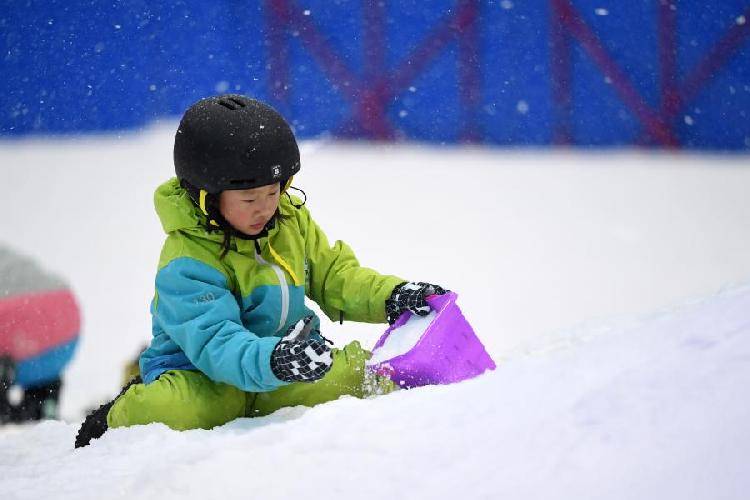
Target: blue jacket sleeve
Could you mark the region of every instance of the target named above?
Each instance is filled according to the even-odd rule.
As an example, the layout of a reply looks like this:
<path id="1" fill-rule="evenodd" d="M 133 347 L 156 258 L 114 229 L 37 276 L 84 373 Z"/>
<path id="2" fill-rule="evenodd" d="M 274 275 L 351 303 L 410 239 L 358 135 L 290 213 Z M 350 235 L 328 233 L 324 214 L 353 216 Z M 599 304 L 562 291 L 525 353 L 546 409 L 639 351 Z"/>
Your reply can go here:
<path id="1" fill-rule="evenodd" d="M 165 332 L 183 351 L 192 364 L 214 381 L 227 383 L 249 392 L 263 392 L 273 390 L 286 383 L 275 377 L 270 366 L 271 353 L 280 339 L 276 337 L 259 337 L 245 328 L 241 321 L 239 305 L 228 286 L 227 279 L 222 273 L 210 266 L 192 258 L 182 257 L 172 261 L 158 272 L 156 278 L 157 303 L 154 316 L 159 325 Z"/>

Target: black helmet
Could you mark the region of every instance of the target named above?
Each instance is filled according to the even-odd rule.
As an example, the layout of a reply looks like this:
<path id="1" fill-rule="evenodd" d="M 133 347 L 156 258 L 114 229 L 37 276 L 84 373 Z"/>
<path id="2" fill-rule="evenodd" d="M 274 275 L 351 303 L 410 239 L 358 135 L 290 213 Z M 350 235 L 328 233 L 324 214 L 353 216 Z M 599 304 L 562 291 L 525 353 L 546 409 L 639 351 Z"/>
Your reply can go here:
<path id="1" fill-rule="evenodd" d="M 247 189 L 288 180 L 300 170 L 300 154 L 293 132 L 281 115 L 268 105 L 242 95 L 227 94 L 203 99 L 194 104 L 185 112 L 175 136 L 174 151 L 174 160 L 176 175 L 181 181 L 210 194 L 217 194 L 224 190 Z"/>

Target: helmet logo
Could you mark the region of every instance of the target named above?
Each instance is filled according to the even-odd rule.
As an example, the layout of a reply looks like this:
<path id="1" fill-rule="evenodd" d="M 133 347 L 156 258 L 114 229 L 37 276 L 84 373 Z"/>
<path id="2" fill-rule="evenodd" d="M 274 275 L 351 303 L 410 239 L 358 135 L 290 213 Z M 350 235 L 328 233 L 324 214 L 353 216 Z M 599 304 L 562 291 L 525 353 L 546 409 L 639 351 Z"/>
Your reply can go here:
<path id="1" fill-rule="evenodd" d="M 271 167 L 272 179 L 277 179 L 281 177 L 281 166 L 279 165 L 275 165 Z"/>

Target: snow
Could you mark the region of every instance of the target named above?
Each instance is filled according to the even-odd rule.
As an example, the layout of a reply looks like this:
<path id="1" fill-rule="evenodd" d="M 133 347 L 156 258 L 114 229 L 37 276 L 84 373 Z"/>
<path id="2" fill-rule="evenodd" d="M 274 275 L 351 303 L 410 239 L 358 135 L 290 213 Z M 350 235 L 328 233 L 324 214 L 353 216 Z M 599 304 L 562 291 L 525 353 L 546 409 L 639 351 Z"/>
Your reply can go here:
<path id="1" fill-rule="evenodd" d="M 516 108 L 517 112 L 524 115 L 528 113 L 529 109 L 529 107 L 528 102 L 524 100 L 521 100 L 517 102 Z"/>
<path id="2" fill-rule="evenodd" d="M 405 324 L 395 329 L 391 332 L 382 346 L 373 350 L 373 355 L 369 362 L 370 366 L 376 364 L 393 359 L 397 356 L 407 353 L 414 347 L 421 338 L 427 328 L 432 322 L 436 316 L 436 312 L 434 310 L 424 317 L 420 316 L 412 315 Z"/>
<path id="3" fill-rule="evenodd" d="M 639 324 L 595 334 L 571 334 L 566 345 L 506 360 L 497 370 L 461 384 L 406 390 L 364 401 L 347 398 L 311 409 L 291 408 L 263 418 L 238 420 L 211 431 L 172 432 L 161 424 L 114 430 L 85 449 L 72 450 L 76 424 L 49 422 L 5 433 L 0 451 L 0 491 L 11 492 L 4 498 L 129 498 L 152 499 L 220 498 L 225 499 L 274 498 L 523 498 L 630 499 L 634 498 L 743 499 L 750 484 L 746 460 L 750 445 L 750 403 L 746 397 L 750 376 L 750 286 L 733 290 L 681 309 L 642 319 Z"/>
<path id="4" fill-rule="evenodd" d="M 117 392 L 123 365 L 149 337 L 148 307 L 163 234 L 152 209 L 153 189 L 172 174 L 171 145 L 174 122 L 144 132 L 111 136 L 0 141 L 4 194 L 0 199 L 2 239 L 68 279 L 82 304 L 84 327 L 79 351 L 66 375 L 61 421 L 0 428 L 0 492 L 4 498 L 342 498 L 603 498 L 743 499 L 750 484 L 745 468 L 750 446 L 748 387 L 750 376 L 750 209 L 747 199 L 750 171 L 745 157 L 608 151 L 584 153 L 396 145 L 335 144 L 323 141 L 302 144 L 302 171 L 294 184 L 307 191 L 311 211 L 332 240 L 345 239 L 367 266 L 411 280 L 435 282 L 461 294 L 461 309 L 499 366 L 495 371 L 457 385 L 419 388 L 363 401 L 347 398 L 312 409 L 291 408 L 263 418 L 238 420 L 211 431 L 173 432 L 161 425 L 114 430 L 84 450 L 71 447 L 84 410 Z M 355 338 L 371 348 L 386 326 L 324 321 L 321 331 L 339 345 Z"/>

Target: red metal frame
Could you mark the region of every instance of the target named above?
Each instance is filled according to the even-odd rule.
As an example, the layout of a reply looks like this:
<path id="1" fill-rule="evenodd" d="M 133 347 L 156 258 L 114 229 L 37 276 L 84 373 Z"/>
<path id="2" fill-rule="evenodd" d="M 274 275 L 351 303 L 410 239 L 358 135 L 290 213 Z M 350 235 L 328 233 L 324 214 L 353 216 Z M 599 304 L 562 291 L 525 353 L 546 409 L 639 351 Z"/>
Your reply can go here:
<path id="1" fill-rule="evenodd" d="M 684 106 L 697 96 L 719 70 L 728 63 L 731 57 L 750 34 L 750 25 L 735 23 L 680 84 L 677 74 L 676 12 L 669 4 L 676 4 L 678 0 L 659 2 L 658 18 L 661 101 L 659 110 L 653 109 L 636 89 L 634 85 L 608 52 L 601 40 L 583 19 L 570 0 L 550 0 L 551 14 L 551 70 L 553 81 L 553 98 L 555 110 L 554 142 L 558 144 L 569 144 L 573 142 L 571 113 L 572 107 L 572 92 L 571 41 L 576 40 L 608 78 L 624 103 L 640 121 L 648 137 L 662 145 L 673 148 L 679 147 L 680 143 L 674 130 L 676 117 Z M 750 18 L 750 7 L 744 14 L 746 18 Z"/>
<path id="2" fill-rule="evenodd" d="M 479 0 L 459 0 L 455 11 L 441 19 L 425 38 L 393 69 L 386 68 L 385 57 L 386 41 L 385 28 L 386 14 L 383 0 L 363 0 L 363 35 L 365 52 L 363 74 L 361 78 L 349 68 L 326 39 L 321 29 L 291 0 L 266 0 L 269 14 L 269 48 L 271 88 L 275 99 L 288 103 L 290 99 L 288 47 L 285 32 L 296 31 L 303 44 L 334 86 L 352 106 L 352 116 L 337 129 L 337 134 L 344 135 L 355 129 L 358 135 L 379 140 L 394 139 L 396 128 L 387 117 L 387 107 L 394 97 L 405 90 L 414 80 L 450 42 L 457 39 L 459 46 L 459 94 L 465 117 L 461 139 L 468 141 L 479 141 L 478 112 L 481 101 L 481 88 L 478 34 Z"/>
<path id="3" fill-rule="evenodd" d="M 672 120 L 680 111 L 682 107 L 697 96 L 700 91 L 706 86 L 717 72 L 728 63 L 734 53 L 745 41 L 750 35 L 750 24 L 746 23 L 740 24 L 733 22 L 731 27 L 725 34 L 708 52 L 704 57 L 685 78 L 679 88 L 673 105 L 665 111 L 665 115 Z M 750 6 L 743 14 L 745 19 L 750 19 Z"/>

